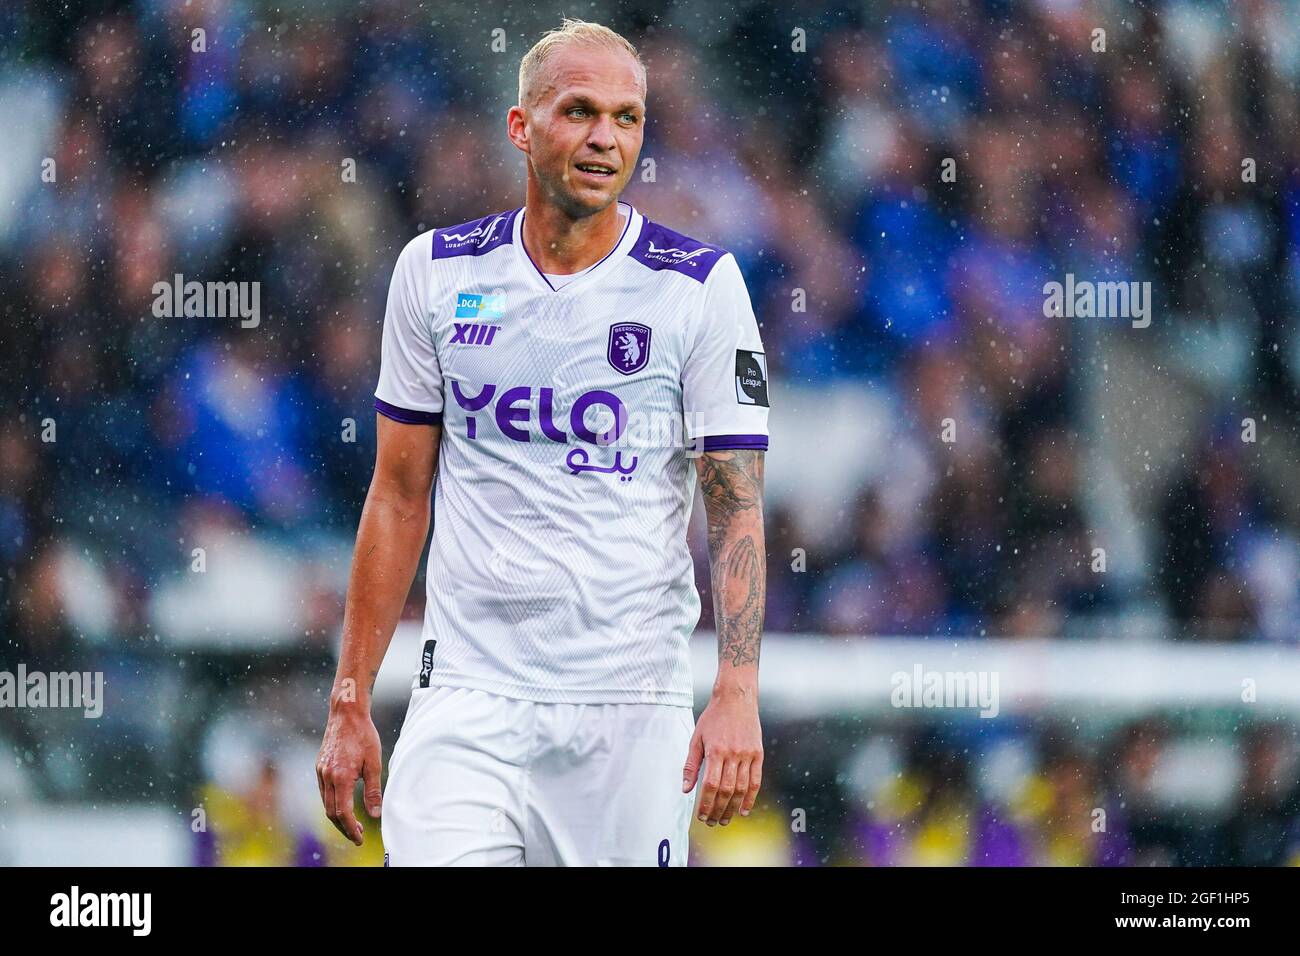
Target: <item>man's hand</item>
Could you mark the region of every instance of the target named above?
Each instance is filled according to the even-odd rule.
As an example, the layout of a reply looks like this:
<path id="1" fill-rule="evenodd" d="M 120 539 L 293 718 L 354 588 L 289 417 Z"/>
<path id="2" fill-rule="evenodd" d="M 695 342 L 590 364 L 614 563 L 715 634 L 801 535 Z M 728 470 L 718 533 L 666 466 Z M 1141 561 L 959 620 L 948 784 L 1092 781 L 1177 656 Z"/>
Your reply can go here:
<path id="1" fill-rule="evenodd" d="M 354 816 L 354 795 L 356 780 L 364 779 L 364 803 L 371 817 L 378 818 L 381 812 L 381 749 L 379 736 L 367 709 L 353 702 L 336 707 L 332 707 L 317 762 L 316 771 L 322 800 L 328 817 L 342 834 L 359 847 L 363 842 L 363 828 Z"/>
<path id="2" fill-rule="evenodd" d="M 727 825 L 738 810 L 745 817 L 752 811 L 761 785 L 763 758 L 762 738 L 756 692 L 716 692 L 698 720 L 684 769 L 683 792 L 688 792 L 697 784 L 702 760 L 705 771 L 697 812 L 698 818 L 709 825 Z"/>

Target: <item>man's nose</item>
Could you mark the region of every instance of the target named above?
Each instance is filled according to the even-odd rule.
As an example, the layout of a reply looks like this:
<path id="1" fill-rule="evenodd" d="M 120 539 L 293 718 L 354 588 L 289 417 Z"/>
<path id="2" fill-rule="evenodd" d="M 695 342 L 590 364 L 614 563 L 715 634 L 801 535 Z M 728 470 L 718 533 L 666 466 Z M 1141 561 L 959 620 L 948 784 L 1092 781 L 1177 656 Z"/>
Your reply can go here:
<path id="1" fill-rule="evenodd" d="M 606 151 L 614 149 L 616 144 L 612 119 L 606 114 L 601 114 L 596 120 L 589 133 L 588 144 L 591 148 Z"/>

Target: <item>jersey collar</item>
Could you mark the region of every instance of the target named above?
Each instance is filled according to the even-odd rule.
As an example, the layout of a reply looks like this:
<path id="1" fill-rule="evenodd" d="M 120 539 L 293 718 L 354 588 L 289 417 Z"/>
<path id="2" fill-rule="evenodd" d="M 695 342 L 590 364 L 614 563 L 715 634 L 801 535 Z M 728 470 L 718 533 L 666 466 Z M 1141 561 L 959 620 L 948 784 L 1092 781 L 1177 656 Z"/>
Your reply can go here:
<path id="1" fill-rule="evenodd" d="M 554 288 L 525 249 L 522 236 L 524 208 L 514 217 L 512 243 L 523 262 L 525 272 L 531 276 L 534 282 L 545 290 L 558 295 L 563 295 L 594 281 L 628 254 L 637 241 L 643 225 L 643 217 L 630 204 L 620 200 L 617 205 L 627 212 L 624 230 L 615 246 L 606 256 L 584 272 L 577 278 L 558 289 Z"/>

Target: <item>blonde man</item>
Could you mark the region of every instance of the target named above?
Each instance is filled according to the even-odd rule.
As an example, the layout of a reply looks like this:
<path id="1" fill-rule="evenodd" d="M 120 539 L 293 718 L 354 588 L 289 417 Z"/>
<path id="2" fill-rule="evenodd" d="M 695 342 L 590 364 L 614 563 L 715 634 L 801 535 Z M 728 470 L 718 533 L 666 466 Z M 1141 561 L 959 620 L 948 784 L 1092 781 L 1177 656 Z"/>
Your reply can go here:
<path id="1" fill-rule="evenodd" d="M 507 114 L 508 136 L 527 159 L 525 206 L 419 235 L 403 249 L 394 271 L 384 322 L 375 471 L 358 531 L 339 665 L 317 771 L 326 814 L 359 845 L 352 795 L 359 778 L 370 814 L 381 814 L 386 858 L 392 865 L 684 865 L 695 792 L 699 819 L 722 826 L 752 810 L 762 776 L 757 670 L 765 591 L 762 485 L 768 409 L 766 360 L 744 283 L 733 255 L 650 221 L 619 198 L 637 165 L 645 120 L 646 71 L 632 43 L 601 25 L 568 19 L 526 53 L 519 70 L 519 101 Z M 380 743 L 370 716 L 369 691 L 389 643 L 429 531 L 431 487 L 435 494 L 421 660 L 382 799 Z M 697 479 L 704 492 L 720 663 L 710 701 L 695 722 L 687 643 L 701 610 L 685 533 Z"/>

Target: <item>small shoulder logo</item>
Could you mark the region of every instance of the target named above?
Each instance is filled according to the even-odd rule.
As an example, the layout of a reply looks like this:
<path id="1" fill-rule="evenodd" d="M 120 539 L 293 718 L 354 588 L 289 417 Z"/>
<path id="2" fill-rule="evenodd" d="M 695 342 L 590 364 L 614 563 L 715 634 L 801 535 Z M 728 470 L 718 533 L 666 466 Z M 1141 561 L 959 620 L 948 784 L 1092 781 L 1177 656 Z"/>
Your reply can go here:
<path id="1" fill-rule="evenodd" d="M 767 383 L 767 376 L 765 354 L 746 350 L 736 350 L 736 391 L 738 404 L 769 407 Z"/>
<path id="2" fill-rule="evenodd" d="M 648 244 L 647 257 L 661 261 L 675 264 L 689 262 L 694 265 L 692 261 L 698 256 L 715 252 L 713 248 L 703 247 L 690 251 L 671 247 L 663 248 L 656 247 L 652 239 Z"/>
<path id="3" fill-rule="evenodd" d="M 648 362 L 651 339 L 651 330 L 647 325 L 627 322 L 610 325 L 607 353 L 607 359 L 614 369 L 625 375 L 630 375 L 644 368 Z"/>
<path id="4" fill-rule="evenodd" d="M 439 234 L 448 247 L 470 244 L 482 247 L 487 244 L 494 236 L 498 227 L 506 218 L 506 214 L 502 214 L 493 218 L 486 226 L 482 225 L 477 226 L 469 232 L 464 234 L 444 233 Z"/>

